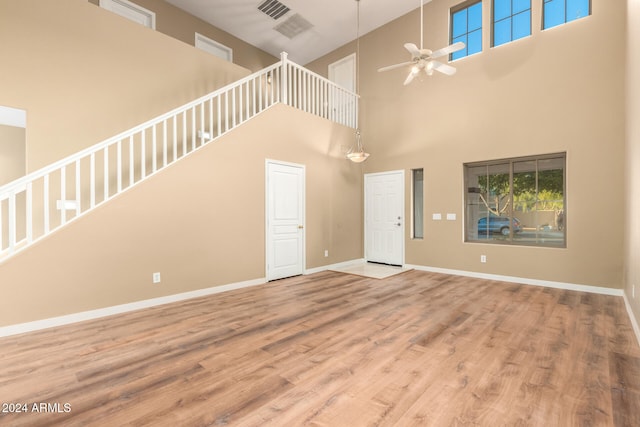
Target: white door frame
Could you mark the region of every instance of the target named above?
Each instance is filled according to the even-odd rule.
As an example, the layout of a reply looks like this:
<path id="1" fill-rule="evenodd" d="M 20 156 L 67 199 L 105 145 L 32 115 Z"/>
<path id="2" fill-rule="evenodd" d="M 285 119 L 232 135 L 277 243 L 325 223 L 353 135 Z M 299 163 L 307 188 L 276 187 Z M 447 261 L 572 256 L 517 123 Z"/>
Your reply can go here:
<path id="1" fill-rule="evenodd" d="M 301 268 L 300 274 L 304 274 L 306 266 L 306 165 L 269 159 L 265 159 L 265 164 L 265 275 L 266 281 L 274 280 L 269 264 L 270 255 L 270 251 L 272 240 L 271 230 L 269 224 L 270 217 L 269 206 L 269 164 L 275 165 L 288 166 L 302 169 L 302 214 L 302 230 Z"/>
<path id="2" fill-rule="evenodd" d="M 402 183 L 402 187 L 399 200 L 401 216 L 400 222 L 401 238 L 400 251 L 401 265 L 405 265 L 405 246 L 406 242 L 405 235 L 406 213 L 405 206 L 405 192 L 406 188 L 405 177 L 405 170 L 393 170 L 395 171 L 390 171 L 375 173 L 365 174 L 364 178 L 364 251 L 365 261 L 368 261 L 368 232 L 367 228 L 368 224 L 367 217 L 368 219 L 367 187 L 368 181 L 367 177 L 371 177 L 395 174 L 400 174 Z"/>

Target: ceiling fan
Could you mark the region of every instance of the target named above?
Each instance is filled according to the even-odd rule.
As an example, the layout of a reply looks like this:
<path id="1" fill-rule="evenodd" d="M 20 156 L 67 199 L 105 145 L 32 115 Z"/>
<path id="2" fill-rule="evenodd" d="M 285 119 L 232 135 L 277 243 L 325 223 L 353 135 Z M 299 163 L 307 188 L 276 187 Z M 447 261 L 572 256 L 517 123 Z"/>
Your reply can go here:
<path id="1" fill-rule="evenodd" d="M 411 55 L 411 61 L 401 63 L 380 68 L 377 72 L 383 72 L 411 65 L 410 72 L 403 85 L 409 85 L 422 69 L 428 76 L 432 75 L 434 70 L 447 75 L 452 75 L 456 73 L 456 68 L 435 60 L 436 59 L 457 51 L 463 49 L 466 45 L 462 42 L 458 42 L 435 51 L 423 48 L 424 21 L 423 6 L 423 0 L 421 0 L 420 8 L 421 22 L 421 38 L 420 49 L 413 43 L 405 43 L 404 46 Z"/>

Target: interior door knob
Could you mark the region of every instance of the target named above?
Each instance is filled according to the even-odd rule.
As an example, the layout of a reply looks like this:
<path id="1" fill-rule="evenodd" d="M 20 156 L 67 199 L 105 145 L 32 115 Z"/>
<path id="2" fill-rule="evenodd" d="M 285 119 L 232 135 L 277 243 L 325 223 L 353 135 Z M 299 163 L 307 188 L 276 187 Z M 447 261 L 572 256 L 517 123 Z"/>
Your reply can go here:
<path id="1" fill-rule="evenodd" d="M 302 229 L 305 227 L 302 225 L 298 225 L 298 229 Z"/>

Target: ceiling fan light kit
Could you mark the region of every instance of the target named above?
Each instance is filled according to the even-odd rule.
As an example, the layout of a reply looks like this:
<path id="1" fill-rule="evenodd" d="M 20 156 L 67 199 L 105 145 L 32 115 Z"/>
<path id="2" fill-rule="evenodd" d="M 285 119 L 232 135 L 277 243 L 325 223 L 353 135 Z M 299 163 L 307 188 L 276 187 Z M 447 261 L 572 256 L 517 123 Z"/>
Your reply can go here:
<path id="1" fill-rule="evenodd" d="M 459 50 L 464 49 L 465 43 L 458 42 L 435 51 L 423 48 L 424 26 L 423 0 L 420 1 L 421 42 L 419 48 L 413 43 L 405 43 L 404 47 L 411 55 L 411 61 L 396 64 L 380 68 L 377 72 L 383 72 L 407 66 L 411 66 L 409 74 L 404 82 L 404 86 L 410 84 L 419 73 L 423 70 L 429 76 L 433 75 L 434 70 L 450 76 L 456 74 L 456 69 L 452 66 L 435 60 L 438 58 L 443 57 Z"/>

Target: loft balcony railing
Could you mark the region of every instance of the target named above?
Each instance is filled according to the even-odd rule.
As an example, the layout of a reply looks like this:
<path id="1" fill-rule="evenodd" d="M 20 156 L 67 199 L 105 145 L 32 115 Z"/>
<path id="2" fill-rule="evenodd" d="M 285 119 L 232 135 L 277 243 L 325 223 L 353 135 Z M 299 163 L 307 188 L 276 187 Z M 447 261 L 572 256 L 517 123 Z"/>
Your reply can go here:
<path id="1" fill-rule="evenodd" d="M 277 103 L 282 103 L 352 128 L 357 127 L 358 96 L 322 77 L 288 60 L 284 52 L 279 62 L 238 81 L 149 121 L 0 187 L 0 263 L 6 259 L 148 178 L 173 163 L 192 153 Z"/>

